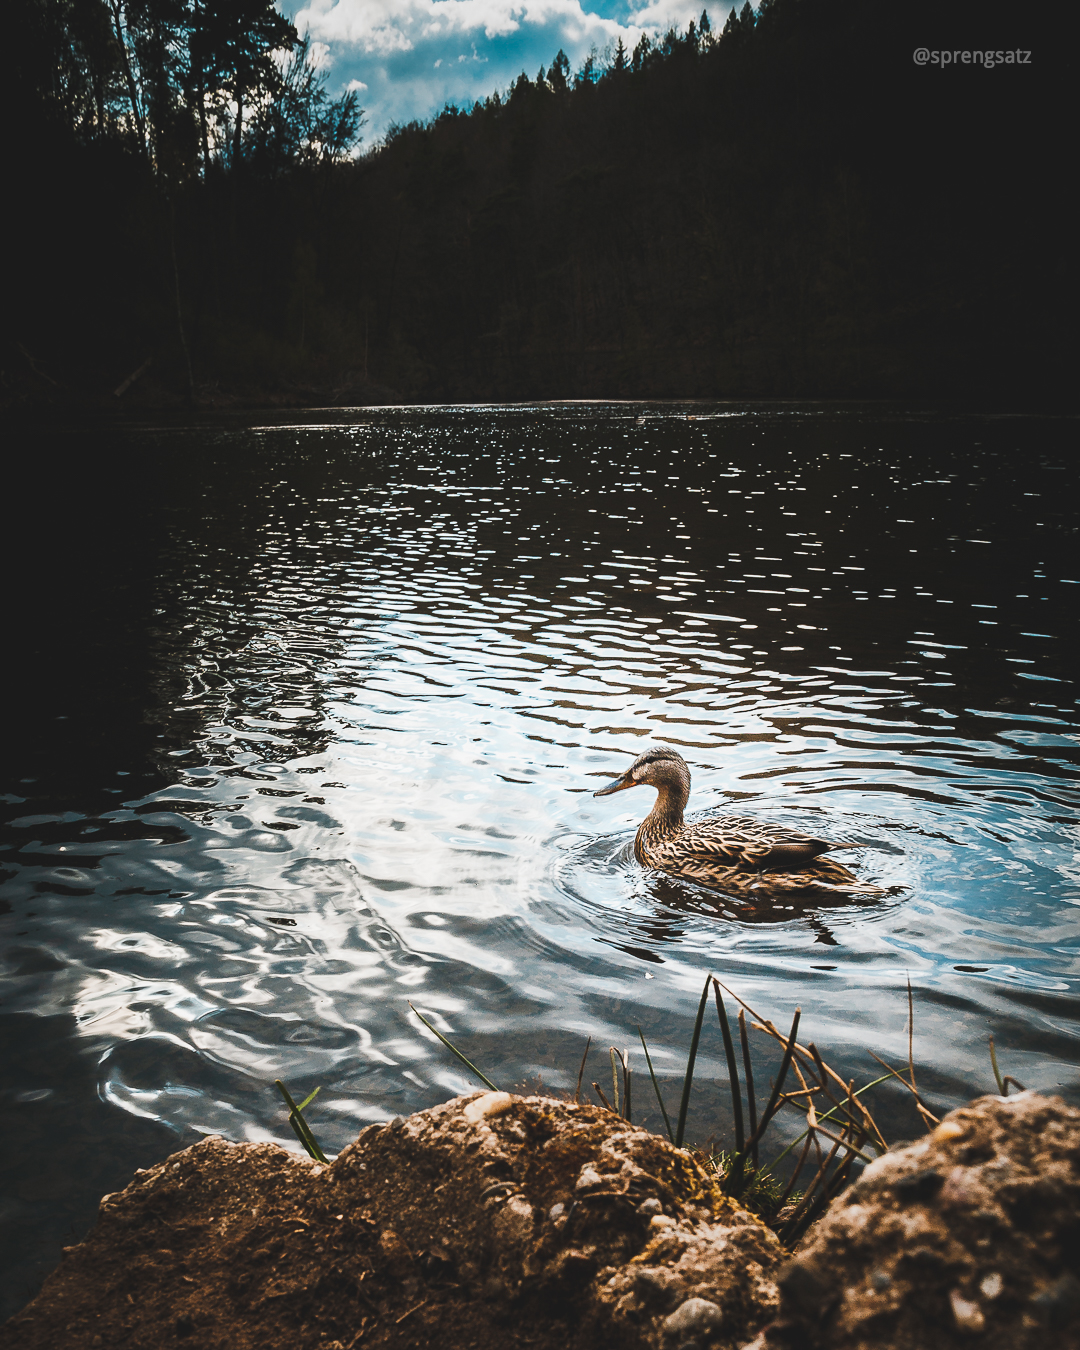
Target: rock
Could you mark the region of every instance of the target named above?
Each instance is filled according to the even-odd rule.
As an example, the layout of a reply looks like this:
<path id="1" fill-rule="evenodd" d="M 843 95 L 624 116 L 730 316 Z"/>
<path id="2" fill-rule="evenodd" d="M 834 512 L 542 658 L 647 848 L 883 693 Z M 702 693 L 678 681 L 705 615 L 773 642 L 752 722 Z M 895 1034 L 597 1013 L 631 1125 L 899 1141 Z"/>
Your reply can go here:
<path id="1" fill-rule="evenodd" d="M 774 1234 L 718 1188 L 689 1155 L 603 1109 L 543 1098 L 481 1092 L 364 1132 L 326 1168 L 277 1146 L 207 1139 L 134 1179 L 128 1189 L 103 1201 L 98 1223 L 85 1242 L 72 1249 L 32 1303 L 0 1332 L 0 1344 L 23 1350 L 83 1350 L 95 1344 L 150 1350 L 176 1342 L 200 1350 L 321 1350 L 335 1343 L 364 1350 L 555 1347 L 559 1350 L 737 1350 L 776 1314 L 780 1298 L 772 1277 L 784 1254 Z"/>
<path id="2" fill-rule="evenodd" d="M 698 1341 L 709 1336 L 720 1327 L 724 1317 L 720 1308 L 715 1302 L 698 1297 L 693 1297 L 686 1300 L 670 1315 L 664 1320 L 662 1330 L 665 1343 L 675 1345 L 684 1345 L 690 1340 Z"/>
<path id="3" fill-rule="evenodd" d="M 979 1289 L 984 1299 L 991 1301 L 995 1299 L 1001 1294 L 1003 1287 L 1003 1281 L 999 1272 L 992 1272 L 985 1275 L 980 1282 Z"/>
<path id="4" fill-rule="evenodd" d="M 599 1188 L 603 1185 L 604 1179 L 601 1175 L 592 1165 L 586 1164 L 582 1168 L 575 1184 L 575 1191 L 582 1191 Z"/>
<path id="5" fill-rule="evenodd" d="M 952 1289 L 950 1293 L 950 1301 L 955 1322 L 958 1330 L 965 1333 L 980 1334 L 985 1330 L 985 1318 L 981 1308 L 977 1302 L 970 1301 L 964 1298 L 959 1289 Z"/>
<path id="6" fill-rule="evenodd" d="M 486 1118 L 504 1114 L 512 1108 L 514 1100 L 511 1094 L 496 1091 L 487 1093 L 469 1102 L 464 1111 L 465 1118 L 470 1124 L 474 1124 Z"/>
<path id="7" fill-rule="evenodd" d="M 1008 1098 L 984 1097 L 948 1115 L 926 1140 L 876 1159 L 809 1233 L 798 1255 L 777 1273 L 782 1313 L 759 1337 L 758 1350 L 937 1350 L 975 1343 L 984 1350 L 1080 1350 L 1080 1111 L 1059 1100 L 1027 1092 Z"/>

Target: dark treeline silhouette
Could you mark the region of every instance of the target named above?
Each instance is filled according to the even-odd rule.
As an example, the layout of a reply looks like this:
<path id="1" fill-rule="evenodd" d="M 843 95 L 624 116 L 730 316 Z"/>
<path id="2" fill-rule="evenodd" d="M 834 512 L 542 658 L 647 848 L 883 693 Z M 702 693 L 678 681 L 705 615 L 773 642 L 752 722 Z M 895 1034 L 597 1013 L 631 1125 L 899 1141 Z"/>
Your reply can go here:
<path id="1" fill-rule="evenodd" d="M 13 62 L 5 93 L 16 244 L 10 255 L 3 357 L 6 402 L 103 398 L 151 361 L 126 398 L 277 398 L 326 401 L 803 395 L 1060 396 L 1071 380 L 1074 265 L 1067 144 L 1070 83 L 1044 7 L 1023 13 L 942 2 L 917 13 L 893 0 L 768 0 L 733 11 L 719 34 L 703 18 L 659 41 L 590 56 L 575 75 L 561 51 L 549 67 L 472 107 L 392 129 L 376 149 L 352 158 L 363 116 L 352 93 L 331 100 L 306 44 L 266 0 L 15 0 L 7 15 Z M 915 47 L 996 52 L 992 62 L 915 65 Z"/>

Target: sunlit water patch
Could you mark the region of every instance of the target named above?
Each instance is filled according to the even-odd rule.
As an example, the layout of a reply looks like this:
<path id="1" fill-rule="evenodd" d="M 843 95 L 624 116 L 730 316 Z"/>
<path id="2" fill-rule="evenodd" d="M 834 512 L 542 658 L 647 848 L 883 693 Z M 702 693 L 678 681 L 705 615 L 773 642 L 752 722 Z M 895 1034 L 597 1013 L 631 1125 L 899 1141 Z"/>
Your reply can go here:
<path id="1" fill-rule="evenodd" d="M 21 658 L 4 838 L 6 1107 L 17 1132 L 5 1203 L 13 1308 L 107 1190 L 144 1162 L 204 1133 L 294 1143 L 272 1084 L 324 1088 L 311 1117 L 325 1148 L 338 1150 L 366 1123 L 431 1105 L 474 1084 L 410 1013 L 410 1000 L 503 1086 L 572 1087 L 585 1038 L 634 1050 L 640 1025 L 672 1094 L 704 975 L 711 970 L 778 1022 L 800 1005 L 810 1035 L 847 1074 L 877 1075 L 870 1052 L 906 1059 L 907 979 L 915 990 L 917 1055 L 929 1100 L 944 1108 L 992 1084 L 985 1040 L 994 1031 L 1012 1074 L 1032 1086 L 1070 1090 L 1076 1079 L 1080 883 L 1074 666 L 1077 587 L 1072 422 L 801 408 L 616 408 L 363 411 L 282 426 L 180 426 L 60 435 L 86 469 L 40 489 L 50 508 L 49 549 L 35 528 L 18 547 L 9 626 Z M 652 794 L 590 795 L 654 738 L 679 747 L 694 775 L 690 811 L 748 814 L 861 846 L 843 858 L 881 897 L 725 895 L 639 868 L 631 839 Z M 690 1135 L 723 1134 L 726 1117 L 719 1036 L 707 1031 Z M 882 1114 L 911 1130 L 900 1095 L 881 1089 Z M 27 449 L 48 475 L 49 439 Z M 659 1125 L 657 1110 L 639 1094 L 638 1114 Z"/>

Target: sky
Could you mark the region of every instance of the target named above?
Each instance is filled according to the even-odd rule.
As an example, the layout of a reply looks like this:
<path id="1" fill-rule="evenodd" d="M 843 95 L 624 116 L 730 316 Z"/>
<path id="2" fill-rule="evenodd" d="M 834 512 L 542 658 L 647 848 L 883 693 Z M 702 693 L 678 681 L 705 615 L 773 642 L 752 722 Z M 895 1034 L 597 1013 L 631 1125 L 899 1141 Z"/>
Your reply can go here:
<path id="1" fill-rule="evenodd" d="M 356 89 L 365 112 L 364 147 L 378 140 L 390 124 L 427 119 L 449 102 L 464 108 L 498 90 L 505 90 L 524 70 L 531 79 L 563 48 L 575 72 L 594 46 L 601 55 L 621 37 L 631 51 L 644 31 L 652 37 L 699 17 L 704 0 L 604 0 L 589 9 L 579 0 L 307 0 L 281 0 L 281 9 L 312 41 L 314 54 L 329 70 L 328 91 L 335 95 L 348 87 Z M 713 28 L 721 28 L 731 4 L 725 2 L 708 7 Z"/>

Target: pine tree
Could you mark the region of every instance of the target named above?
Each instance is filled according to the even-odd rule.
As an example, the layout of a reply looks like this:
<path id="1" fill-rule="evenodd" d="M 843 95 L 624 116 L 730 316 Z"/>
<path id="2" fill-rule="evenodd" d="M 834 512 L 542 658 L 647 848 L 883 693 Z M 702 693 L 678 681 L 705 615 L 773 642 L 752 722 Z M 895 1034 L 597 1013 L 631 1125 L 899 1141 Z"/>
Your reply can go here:
<path id="1" fill-rule="evenodd" d="M 548 73 L 547 79 L 552 89 L 558 92 L 567 90 L 568 80 L 570 69 L 570 63 L 564 51 L 560 49 L 556 56 Z"/>
<path id="2" fill-rule="evenodd" d="M 597 64 L 597 54 L 595 46 L 593 46 L 575 78 L 575 89 L 595 83 L 598 77 Z"/>

